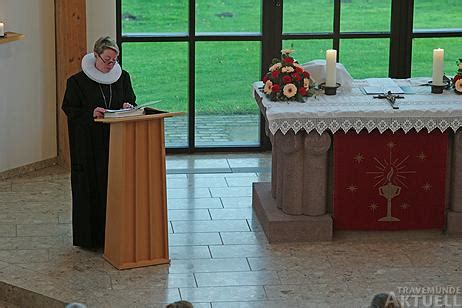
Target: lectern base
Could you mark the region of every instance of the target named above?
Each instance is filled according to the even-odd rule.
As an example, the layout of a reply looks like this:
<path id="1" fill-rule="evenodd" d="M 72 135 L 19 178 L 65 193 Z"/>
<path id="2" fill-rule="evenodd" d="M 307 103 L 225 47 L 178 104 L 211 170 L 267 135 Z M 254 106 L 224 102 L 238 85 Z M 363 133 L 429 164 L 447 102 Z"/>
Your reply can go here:
<path id="1" fill-rule="evenodd" d="M 158 259 L 148 260 L 136 262 L 130 262 L 118 263 L 113 261 L 105 255 L 103 255 L 103 258 L 118 270 L 130 269 L 133 268 L 150 266 L 155 265 L 168 264 L 170 263 L 170 259 Z"/>

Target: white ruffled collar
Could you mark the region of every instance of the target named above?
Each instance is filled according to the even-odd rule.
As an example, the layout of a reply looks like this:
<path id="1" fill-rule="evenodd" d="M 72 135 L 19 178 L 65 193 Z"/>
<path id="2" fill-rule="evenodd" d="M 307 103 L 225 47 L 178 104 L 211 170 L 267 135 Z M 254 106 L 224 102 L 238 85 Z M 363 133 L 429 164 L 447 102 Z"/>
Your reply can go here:
<path id="1" fill-rule="evenodd" d="M 103 84 L 111 84 L 117 81 L 120 77 L 122 73 L 122 69 L 118 63 L 115 63 L 112 69 L 108 73 L 104 73 L 98 70 L 95 65 L 96 59 L 93 52 L 92 52 L 85 55 L 82 59 L 81 66 L 83 71 L 87 77 L 96 82 Z"/>

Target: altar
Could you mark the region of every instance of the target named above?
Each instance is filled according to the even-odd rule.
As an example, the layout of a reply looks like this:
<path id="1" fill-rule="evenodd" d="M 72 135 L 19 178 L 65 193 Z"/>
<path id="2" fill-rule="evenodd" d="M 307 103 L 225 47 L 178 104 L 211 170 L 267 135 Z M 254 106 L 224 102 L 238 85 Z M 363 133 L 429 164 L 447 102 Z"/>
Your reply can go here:
<path id="1" fill-rule="evenodd" d="M 262 91 L 262 83 L 258 82 L 253 84 L 253 94 L 266 121 L 266 132 L 272 142 L 272 177 L 270 183 L 253 183 L 252 203 L 254 211 L 261 224 L 269 242 L 331 240 L 336 230 L 412 230 L 435 229 L 452 234 L 462 234 L 462 102 L 462 96 L 446 90 L 443 94 L 432 94 L 424 79 L 406 79 L 395 81 L 409 93 L 395 102 L 395 108 L 386 100 L 364 94 L 361 89 L 366 83 L 362 80 L 354 80 L 352 88 L 346 89 L 339 88 L 336 96 L 326 96 L 321 92 L 300 102 L 271 102 Z"/>

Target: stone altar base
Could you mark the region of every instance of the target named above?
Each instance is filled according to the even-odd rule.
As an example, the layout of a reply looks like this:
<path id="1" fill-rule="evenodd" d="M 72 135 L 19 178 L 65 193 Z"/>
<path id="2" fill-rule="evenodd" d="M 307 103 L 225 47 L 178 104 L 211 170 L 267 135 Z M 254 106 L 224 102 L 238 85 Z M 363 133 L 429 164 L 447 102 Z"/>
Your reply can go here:
<path id="1" fill-rule="evenodd" d="M 333 224 L 331 216 L 327 214 L 319 216 L 293 215 L 289 215 L 282 212 L 276 205 L 276 200 L 272 198 L 271 189 L 271 183 L 266 182 L 264 183 L 253 183 L 252 205 L 256 215 L 265 233 L 269 243 L 286 242 L 319 241 L 328 241 L 332 240 L 333 232 Z"/>
<path id="2" fill-rule="evenodd" d="M 462 235 L 462 213 L 460 212 L 456 212 L 449 210 L 447 214 L 447 226 L 446 230 L 447 234 L 452 235 Z"/>

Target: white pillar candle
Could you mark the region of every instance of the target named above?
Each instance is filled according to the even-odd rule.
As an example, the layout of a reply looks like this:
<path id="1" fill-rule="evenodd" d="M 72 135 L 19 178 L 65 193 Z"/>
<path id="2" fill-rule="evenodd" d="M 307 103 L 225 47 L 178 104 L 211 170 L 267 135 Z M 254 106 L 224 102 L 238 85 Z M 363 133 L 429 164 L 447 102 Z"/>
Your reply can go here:
<path id="1" fill-rule="evenodd" d="M 331 49 L 326 51 L 326 80 L 325 85 L 329 87 L 336 87 L 336 65 L 337 51 L 333 49 Z"/>
<path id="2" fill-rule="evenodd" d="M 443 85 L 443 76 L 444 56 L 444 49 L 437 48 L 439 49 L 433 49 L 433 64 L 432 81 L 432 85 L 435 85 L 439 86 Z"/>
<path id="3" fill-rule="evenodd" d="M 4 36 L 4 23 L 0 22 L 0 37 Z"/>

